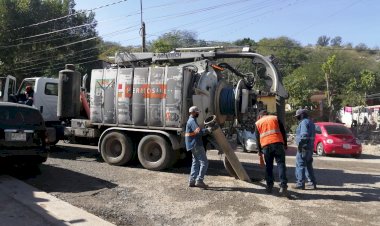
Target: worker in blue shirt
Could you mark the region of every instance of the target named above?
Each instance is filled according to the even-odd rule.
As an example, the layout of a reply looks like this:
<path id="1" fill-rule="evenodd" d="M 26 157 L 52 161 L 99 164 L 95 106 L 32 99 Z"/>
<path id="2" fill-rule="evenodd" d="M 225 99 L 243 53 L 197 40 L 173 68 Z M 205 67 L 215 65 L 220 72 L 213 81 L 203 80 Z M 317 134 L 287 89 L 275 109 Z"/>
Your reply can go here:
<path id="1" fill-rule="evenodd" d="M 313 163 L 313 150 L 315 134 L 315 126 L 312 120 L 309 119 L 308 115 L 307 110 L 303 109 L 298 109 L 296 113 L 295 117 L 297 117 L 299 124 L 296 130 L 296 142 L 298 149 L 296 156 L 296 178 L 297 182 L 294 188 L 297 189 L 305 189 L 305 179 L 309 181 L 306 186 L 311 189 L 316 189 L 316 180 L 314 175 L 314 171 L 312 163 Z"/>
<path id="2" fill-rule="evenodd" d="M 204 183 L 204 177 L 207 171 L 208 165 L 208 161 L 205 149 L 203 145 L 202 139 L 202 135 L 206 134 L 207 129 L 201 129 L 198 124 L 196 120 L 199 115 L 199 110 L 197 106 L 191 106 L 189 110 L 190 115 L 186 125 L 185 142 L 187 151 L 192 151 L 192 162 L 191 171 L 189 179 L 189 187 L 194 187 L 205 188 L 209 187 Z"/>

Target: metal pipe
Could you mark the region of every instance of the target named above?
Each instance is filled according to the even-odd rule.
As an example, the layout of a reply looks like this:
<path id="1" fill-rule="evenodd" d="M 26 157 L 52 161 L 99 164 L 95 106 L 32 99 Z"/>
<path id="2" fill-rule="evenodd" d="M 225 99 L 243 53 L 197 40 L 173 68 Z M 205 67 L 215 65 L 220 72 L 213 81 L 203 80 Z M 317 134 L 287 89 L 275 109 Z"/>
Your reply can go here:
<path id="1" fill-rule="evenodd" d="M 204 121 L 204 125 L 211 128 L 213 136 L 223 152 L 226 156 L 229 162 L 239 179 L 244 181 L 251 182 L 251 180 L 233 150 L 225 136 L 220 127 L 216 122 L 216 117 L 217 116 L 213 115 L 209 117 Z"/>

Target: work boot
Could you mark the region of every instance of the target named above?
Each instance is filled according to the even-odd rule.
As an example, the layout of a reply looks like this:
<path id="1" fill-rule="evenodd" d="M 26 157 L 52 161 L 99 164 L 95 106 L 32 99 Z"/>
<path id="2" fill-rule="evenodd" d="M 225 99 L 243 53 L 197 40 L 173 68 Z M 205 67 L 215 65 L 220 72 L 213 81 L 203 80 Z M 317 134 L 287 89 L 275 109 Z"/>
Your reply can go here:
<path id="1" fill-rule="evenodd" d="M 266 188 L 266 192 L 268 193 L 272 193 L 273 185 L 267 185 Z"/>
<path id="2" fill-rule="evenodd" d="M 281 196 L 287 196 L 287 187 L 280 187 L 279 194 Z"/>
<path id="3" fill-rule="evenodd" d="M 314 190 L 317 189 L 316 183 L 315 185 L 313 182 L 308 182 L 310 183 L 307 183 L 305 187 L 308 189 Z"/>
<path id="4" fill-rule="evenodd" d="M 195 181 L 190 181 L 188 185 L 190 187 L 195 187 Z"/>
<path id="5" fill-rule="evenodd" d="M 196 181 L 195 183 L 195 187 L 203 188 L 204 189 L 208 188 L 208 185 L 206 184 L 202 181 Z"/>
<path id="6" fill-rule="evenodd" d="M 305 188 L 305 186 L 303 185 L 299 185 L 295 184 L 297 185 L 292 186 L 292 189 L 300 190 L 304 190 Z"/>

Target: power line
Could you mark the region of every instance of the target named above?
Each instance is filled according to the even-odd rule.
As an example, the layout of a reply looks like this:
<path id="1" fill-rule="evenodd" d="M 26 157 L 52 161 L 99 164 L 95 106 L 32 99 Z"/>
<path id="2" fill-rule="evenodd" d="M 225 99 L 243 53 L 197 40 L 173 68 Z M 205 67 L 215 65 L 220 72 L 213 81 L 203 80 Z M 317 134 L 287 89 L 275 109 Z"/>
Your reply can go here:
<path id="1" fill-rule="evenodd" d="M 25 59 L 27 60 L 18 61 L 15 63 L 20 64 L 31 63 L 32 62 L 44 60 L 49 59 L 56 58 L 56 56 L 50 56 L 50 57 L 34 59 Z M 63 56 L 63 57 L 79 53 L 81 52 L 90 51 L 100 48 L 97 46 L 94 47 L 81 50 L 77 50 L 74 52 L 64 55 Z"/>
<path id="2" fill-rule="evenodd" d="M 19 38 L 15 40 L 22 40 L 39 37 L 52 34 L 59 33 L 65 31 L 72 30 L 77 28 L 95 25 L 106 22 L 109 22 L 132 16 L 140 13 L 141 12 L 136 12 L 136 13 L 123 16 L 116 17 L 106 20 L 93 22 L 76 26 L 53 31 L 49 32 L 42 33 L 30 36 Z M 11 45 L 0 46 L 0 48 L 8 48 L 21 46 L 34 44 L 51 41 L 56 40 L 60 40 L 66 38 L 66 37 L 62 37 L 62 38 L 53 39 L 49 39 L 42 41 L 30 42 L 17 44 Z M 174 4 L 174 2 L 170 3 L 158 5 L 150 7 L 147 8 L 149 9 L 156 8 L 164 6 L 166 6 Z M 67 38 L 71 38 L 69 37 L 67 37 Z"/>
<path id="3" fill-rule="evenodd" d="M 49 65 L 38 67 L 31 68 L 23 70 L 24 69 L 14 69 L 14 71 L 18 71 L 22 70 L 20 71 L 25 72 L 35 71 L 35 69 L 37 69 L 41 68 L 41 71 L 44 67 L 45 69 L 50 67 L 53 66 L 61 65 L 64 64 L 62 65 L 66 64 L 63 62 L 59 62 L 61 63 L 57 63 L 50 65 Z M 86 57 L 78 59 L 77 61 L 88 59 L 90 59 L 95 57 L 97 56 L 88 56 L 90 57 Z"/>
<path id="4" fill-rule="evenodd" d="M 157 18 L 173 17 L 184 16 L 211 10 L 231 5 L 236 3 L 250 1 L 248 0 L 239 0 L 231 2 L 227 3 L 221 4 L 215 6 L 203 8 L 196 10 L 185 12 L 183 13 L 166 16 L 161 16 Z M 71 43 L 48 49 L 49 50 L 55 49 L 83 42 L 92 40 L 98 38 L 96 37 L 92 37 L 94 38 L 90 38 Z M 55 33 L 61 31 L 60 29 L 59 31 L 55 31 L 36 35 L 22 38 L 18 39 L 19 40 L 36 37 L 44 35 L 49 34 Z M 79 26 L 63 29 L 64 30 L 74 29 L 80 27 L 91 25 L 92 23 L 88 24 L 80 25 Z M 48 50 L 44 50 L 40 51 L 35 51 L 32 53 L 37 53 L 46 51 Z M 112 33 L 104 35 L 105 36 L 111 35 L 115 32 L 112 32 Z M 159 5 L 155 7 L 159 7 L 161 5 Z M 130 27 L 126 29 L 128 29 L 132 28 Z M 124 30 L 126 30 L 125 29 L 121 29 Z M 121 31 L 116 31 L 119 32 Z"/>
<path id="5" fill-rule="evenodd" d="M 229 3 L 221 4 L 215 6 L 198 9 L 190 11 L 187 11 L 175 14 L 167 15 L 154 18 L 153 18 L 147 21 L 150 23 L 154 23 L 167 20 L 168 19 L 172 18 L 176 18 L 195 14 L 202 13 L 216 9 L 232 5 L 236 5 L 236 3 L 239 3 L 251 1 L 252 0 L 237 0 L 239 1 L 234 1 Z M 192 22 L 184 24 L 179 25 L 181 26 L 171 27 L 172 28 L 162 30 L 153 34 L 149 35 L 149 37 L 157 36 L 155 34 L 160 33 L 171 30 L 181 27 L 194 24 L 193 20 Z M 210 19 L 218 19 L 219 15 L 215 16 L 212 16 L 205 19 L 197 20 L 200 21 L 210 21 Z M 137 36 L 136 38 L 131 38 L 123 41 L 127 41 L 137 39 Z M 253 11 L 247 7 L 243 9 L 243 11 L 249 10 Z M 238 12 L 242 12 L 242 10 L 241 10 L 237 11 Z"/>
<path id="6" fill-rule="evenodd" d="M 327 16 L 324 16 L 323 19 L 325 19 L 333 17 L 337 15 L 342 12 L 343 12 L 349 8 L 350 8 L 360 2 L 364 0 L 359 0 L 357 1 L 356 1 L 350 4 L 345 7 L 341 8 L 338 10 Z M 319 24 L 320 23 L 316 23 L 312 24 L 308 26 L 302 30 L 294 34 L 293 36 L 296 36 L 305 31 Z"/>
<path id="7" fill-rule="evenodd" d="M 95 38 L 86 39 L 75 42 L 69 43 L 68 44 L 55 47 L 47 49 L 47 50 L 33 52 L 33 54 L 43 52 L 68 46 L 87 41 L 98 38 L 99 37 L 93 37 Z M 183 13 L 166 16 L 163 17 L 170 17 L 168 16 L 175 17 L 180 16 L 191 15 L 199 12 L 199 10 L 197 11 L 190 11 Z M 203 8 L 203 10 L 209 10 L 216 9 L 214 8 L 221 5 L 216 5 L 218 6 Z M 117 33 L 121 33 L 119 32 L 126 29 L 122 29 L 122 30 L 117 31 L 103 36 L 106 36 Z M 240 2 L 246 2 L 244 1 L 236 1 L 233 3 Z M 290 48 L 287 46 L 283 46 L 281 47 L 284 48 Z M 270 46 L 280 48 L 281 46 Z M 293 48 L 300 48 L 298 47 L 290 47 Z M 163 16 L 159 17 L 157 18 L 162 18 Z M 227 5 L 225 4 L 220 4 L 223 5 Z M 193 24 L 193 21 L 192 23 L 189 24 Z M 127 28 L 128 29 L 132 27 Z M 157 21 L 152 21 L 155 22 Z M 138 26 L 137 24 L 136 26 Z M 341 50 L 340 48 L 339 50 Z"/>
<path id="8" fill-rule="evenodd" d="M 39 65 L 48 64 L 46 63 L 51 63 L 51 61 L 46 61 L 47 59 L 40 59 L 44 61 L 38 63 L 34 63 L 30 65 L 16 68 L 12 70 L 19 70 L 31 68 Z M 76 51 L 75 53 L 68 54 L 66 55 L 60 56 L 60 59 L 55 58 L 57 59 L 53 60 L 56 61 L 63 60 L 63 59 L 67 60 L 71 58 L 77 58 L 81 56 L 82 55 L 78 55 Z M 87 54 L 88 54 L 95 49 L 93 49 L 89 52 L 84 53 Z M 52 59 L 54 57 L 49 57 L 48 59 Z"/>
<path id="9" fill-rule="evenodd" d="M 258 18 L 259 16 L 260 20 L 262 16 L 277 12 L 278 11 L 282 10 L 285 8 L 293 6 L 293 5 L 297 3 L 293 3 L 289 2 L 290 3 L 286 3 L 286 5 L 266 11 L 259 14 L 252 16 L 247 17 L 249 18 L 243 18 L 239 20 L 234 21 L 228 24 L 226 24 L 226 26 L 236 24 L 238 24 L 239 22 L 246 21 L 247 19 Z M 213 27 L 201 32 L 202 33 L 207 33 L 217 29 L 217 27 Z M 265 7 L 260 8 L 260 10 L 262 9 L 269 8 L 269 6 L 265 6 Z M 235 30 L 237 30 L 242 27 L 240 26 L 238 27 L 236 27 Z M 233 33 L 232 30 L 227 31 L 230 33 Z M 295 0 L 295 2 L 298 2 L 300 0 Z M 243 13 L 239 15 L 242 15 L 247 13 Z M 277 2 L 276 6 L 279 5 Z M 253 22 L 249 23 L 252 24 L 253 24 Z M 245 24 L 244 26 L 246 26 Z"/>
<path id="10" fill-rule="evenodd" d="M 127 0 L 120 0 L 120 1 L 108 4 L 94 8 L 89 10 L 79 11 L 75 13 L 60 17 L 44 21 L 29 25 L 17 28 L 12 29 L 9 31 L 15 31 L 23 29 L 30 27 L 38 26 L 44 24 L 51 22 L 56 21 L 73 16 L 74 16 L 81 13 L 89 11 L 94 11 L 103 8 L 118 4 L 124 2 L 129 1 Z"/>
<path id="11" fill-rule="evenodd" d="M 32 38 L 39 37 L 52 34 L 57 33 L 64 31 L 72 30 L 74 29 L 83 27 L 96 25 L 96 22 L 91 22 L 93 23 L 89 23 L 76 26 L 63 29 L 53 31 L 40 34 L 30 36 L 16 39 L 16 41 L 28 39 Z"/>
<path id="12" fill-rule="evenodd" d="M 212 22 L 213 21 L 223 20 L 223 21 L 227 19 L 225 18 L 226 17 L 221 18 L 217 16 L 209 16 L 211 17 L 204 18 L 196 21 L 192 21 L 188 23 L 184 24 L 157 32 L 154 34 L 165 32 L 163 31 L 168 31 L 176 28 L 183 27 L 190 25 L 199 25 L 199 23 L 206 22 L 210 22 L 212 23 L 207 23 L 207 25 L 201 27 L 205 27 L 207 28 L 206 32 L 211 30 L 216 29 L 222 29 L 218 26 L 206 26 L 208 25 L 212 25 L 216 23 L 217 22 Z M 263 9 L 269 7 L 277 5 L 276 1 L 271 2 L 265 1 L 264 2 L 260 2 L 260 6 L 258 3 L 255 9 L 255 7 L 246 7 L 245 9 L 241 10 L 239 9 L 235 11 L 231 12 L 227 14 L 231 16 L 227 18 L 232 18 L 234 17 L 233 13 L 237 12 L 240 16 L 241 15 Z M 149 35 L 149 37 L 156 36 L 156 35 L 152 34 L 154 35 Z M 154 20 L 156 21 L 152 21 L 152 23 L 157 22 L 159 21 Z M 182 15 L 173 15 L 177 17 Z M 196 10 L 197 13 L 200 10 Z M 205 33 L 205 32 L 201 32 L 201 33 Z M 260 15 L 257 16 L 261 16 L 261 13 Z"/>

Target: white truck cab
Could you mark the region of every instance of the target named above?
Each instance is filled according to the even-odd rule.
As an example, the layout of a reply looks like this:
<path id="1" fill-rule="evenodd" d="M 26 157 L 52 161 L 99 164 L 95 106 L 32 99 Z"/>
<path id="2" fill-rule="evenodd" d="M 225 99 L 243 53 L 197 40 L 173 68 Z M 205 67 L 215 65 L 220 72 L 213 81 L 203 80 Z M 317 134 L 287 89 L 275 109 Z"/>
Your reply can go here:
<path id="1" fill-rule="evenodd" d="M 45 122 L 54 122 L 59 121 L 57 114 L 57 110 L 58 88 L 58 79 L 54 78 L 40 77 L 36 77 L 32 78 L 27 78 L 23 80 L 16 94 L 17 95 L 24 94 L 27 86 L 31 86 L 34 91 L 33 103 L 33 107 L 39 109 L 42 115 Z"/>
<path id="2" fill-rule="evenodd" d="M 25 95 L 26 86 L 30 86 L 34 90 L 33 102 L 33 107 L 38 109 L 41 113 L 47 127 L 48 142 L 51 144 L 55 144 L 63 134 L 63 128 L 59 126 L 61 124 L 57 115 L 58 87 L 58 79 L 54 78 L 40 77 L 28 78 L 24 79 L 19 87 L 18 91 L 16 93 L 16 78 L 12 76 L 8 75 L 0 78 L 0 102 L 16 102 L 20 101 L 21 96 Z"/>

